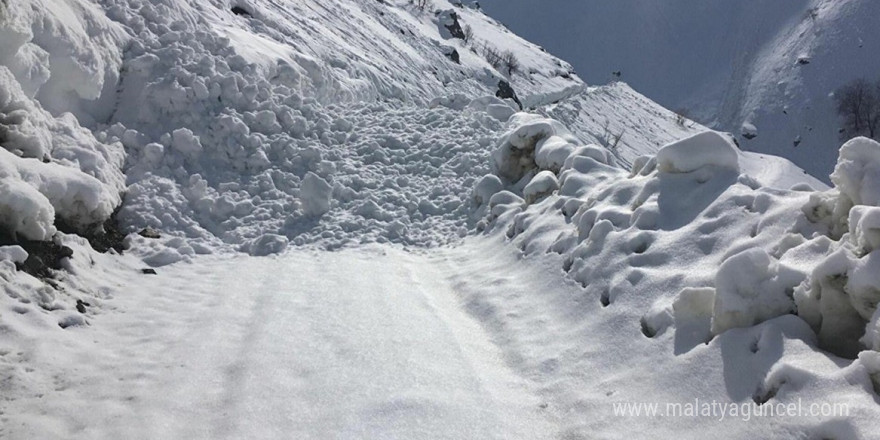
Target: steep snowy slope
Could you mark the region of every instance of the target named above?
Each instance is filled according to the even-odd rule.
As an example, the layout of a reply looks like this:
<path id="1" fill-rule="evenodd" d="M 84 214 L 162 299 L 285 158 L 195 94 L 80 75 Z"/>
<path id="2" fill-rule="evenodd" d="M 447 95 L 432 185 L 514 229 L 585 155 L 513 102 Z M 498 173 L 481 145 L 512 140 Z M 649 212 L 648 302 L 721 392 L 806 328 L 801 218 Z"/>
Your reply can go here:
<path id="1" fill-rule="evenodd" d="M 712 427 L 719 437 L 865 438 L 877 430 L 880 326 L 877 297 L 880 145 L 862 139 L 843 147 L 830 190 L 784 159 L 741 152 L 728 136 L 681 118 L 621 83 L 587 89 L 566 64 L 498 26 L 481 12 L 438 0 L 424 10 L 405 0 L 242 1 L 37 0 L 1 5 L 0 33 L 11 41 L 0 66 L 0 438 L 593 438 L 700 438 Z M 741 416 L 642 418 L 619 413 L 614 404 L 680 402 L 703 398 L 752 412 L 802 402 L 805 410 L 828 403 L 839 412 L 745 421 Z M 519 65 L 487 61 L 495 51 L 512 53 Z"/>
<path id="2" fill-rule="evenodd" d="M 487 0 L 480 3 L 492 15 L 518 33 L 572 62 L 589 83 L 603 83 L 612 79 L 612 72 L 621 72 L 621 78 L 652 99 L 673 110 L 684 109 L 692 117 L 709 126 L 737 134 L 743 149 L 787 157 L 813 175 L 823 178 L 833 170 L 837 147 L 839 122 L 830 93 L 855 78 L 876 79 L 880 61 L 875 55 L 880 49 L 880 36 L 877 32 L 880 4 L 872 0 L 802 0 L 775 2 L 757 0 L 731 1 L 652 0 L 594 1 L 560 0 L 539 3 L 527 0 Z M 750 141 L 740 136 L 744 123 L 755 125 L 758 136 Z"/>

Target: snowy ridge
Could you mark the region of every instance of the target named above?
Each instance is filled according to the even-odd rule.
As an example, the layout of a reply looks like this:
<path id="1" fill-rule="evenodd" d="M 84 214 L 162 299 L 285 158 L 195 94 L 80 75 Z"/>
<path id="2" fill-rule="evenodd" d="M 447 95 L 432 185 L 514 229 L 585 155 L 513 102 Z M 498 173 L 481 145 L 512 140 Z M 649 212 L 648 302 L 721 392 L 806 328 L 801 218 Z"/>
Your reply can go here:
<path id="1" fill-rule="evenodd" d="M 597 303 L 640 323 L 642 336 L 665 341 L 678 356 L 711 350 L 714 344 L 753 345 L 746 333 L 731 334 L 731 329 L 755 327 L 765 333 L 786 334 L 849 359 L 857 359 L 840 372 L 799 363 L 793 368 L 785 356 L 778 356 L 770 370 L 756 369 L 727 391 L 762 404 L 769 400 L 797 396 L 814 381 L 821 400 L 839 394 L 828 382 L 860 387 L 869 393 L 855 402 L 847 391 L 838 397 L 870 415 L 878 411 L 873 390 L 879 389 L 876 347 L 880 277 L 874 267 L 876 238 L 874 231 L 880 148 L 880 143 L 860 137 L 844 145 L 832 179 L 836 187 L 819 193 L 802 183 L 789 190 L 764 185 L 741 168 L 740 154 L 728 136 L 708 130 L 664 146 L 654 155 L 639 156 L 629 172 L 616 166 L 612 156 L 596 145 L 579 146 L 561 123 L 533 115 L 519 114 L 510 120 L 513 127 L 499 142 L 493 155 L 494 174 L 485 176 L 473 190 L 484 216 L 477 228 L 514 244 L 527 256 L 558 253 L 561 269 L 584 288 L 575 301 Z M 852 419 L 868 428 L 870 417 Z M 760 340 L 751 352 L 760 354 Z M 782 179 L 794 182 L 798 174 Z M 790 319 L 794 313 L 804 321 Z"/>
<path id="2" fill-rule="evenodd" d="M 686 0 L 627 0 L 611 2 L 600 0 L 563 0 L 548 7 L 529 0 L 487 0 L 482 2 L 488 13 L 528 39 L 545 45 L 554 53 L 573 63 L 584 79 L 593 85 L 613 80 L 612 72 L 617 72 L 637 90 L 671 110 L 681 110 L 710 127 L 734 133 L 745 150 L 786 157 L 823 181 L 835 164 L 840 124 L 832 94 L 837 88 L 857 78 L 875 81 L 880 62 L 873 54 L 880 50 L 880 36 L 875 32 L 880 5 L 874 0 L 796 0 L 781 2 L 746 0 L 734 2 L 714 0 L 697 4 Z M 741 136 L 755 127 L 753 139 Z"/>

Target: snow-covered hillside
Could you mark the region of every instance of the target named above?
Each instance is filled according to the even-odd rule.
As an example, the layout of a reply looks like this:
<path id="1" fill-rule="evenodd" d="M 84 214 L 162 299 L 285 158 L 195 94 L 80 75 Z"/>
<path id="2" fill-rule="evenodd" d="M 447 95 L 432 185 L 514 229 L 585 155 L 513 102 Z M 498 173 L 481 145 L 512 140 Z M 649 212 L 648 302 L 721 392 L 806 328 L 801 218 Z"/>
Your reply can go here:
<path id="1" fill-rule="evenodd" d="M 783 158 L 741 151 L 731 137 L 676 115 L 622 83 L 588 88 L 568 64 L 511 33 L 478 10 L 446 1 L 369 0 L 283 1 L 0 0 L 0 438 L 450 438 L 701 438 L 709 428 L 720 437 L 867 438 L 879 428 L 880 329 L 878 256 L 880 144 L 861 138 L 841 148 L 830 188 Z M 754 411 L 799 403 L 807 411 L 828 404 L 842 412 L 775 417 L 644 417 L 619 413 L 619 404 L 688 402 L 696 399 Z"/>
<path id="2" fill-rule="evenodd" d="M 709 126 L 736 134 L 743 149 L 786 157 L 822 180 L 831 172 L 835 162 L 841 123 L 836 114 L 831 92 L 858 77 L 874 81 L 880 71 L 880 35 L 875 31 L 880 23 L 880 3 L 873 0 L 803 0 L 781 1 L 745 0 L 740 1 L 638 0 L 558 0 L 540 3 L 529 0 L 486 0 L 480 3 L 487 12 L 515 31 L 573 63 L 580 74 L 590 83 L 604 83 L 614 79 L 612 72 L 621 72 L 621 79 L 660 104 L 674 110 L 681 110 Z M 757 137 L 750 140 L 742 136 L 744 123 L 757 127 Z"/>

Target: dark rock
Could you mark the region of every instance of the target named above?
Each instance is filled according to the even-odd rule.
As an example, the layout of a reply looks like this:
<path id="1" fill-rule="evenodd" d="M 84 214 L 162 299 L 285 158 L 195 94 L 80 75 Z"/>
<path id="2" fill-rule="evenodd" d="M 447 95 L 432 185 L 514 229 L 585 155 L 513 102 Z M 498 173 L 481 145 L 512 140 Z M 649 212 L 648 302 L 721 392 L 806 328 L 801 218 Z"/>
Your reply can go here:
<path id="1" fill-rule="evenodd" d="M 63 269 L 63 258 L 69 258 L 73 256 L 73 250 L 69 247 L 57 244 L 52 241 L 40 241 L 17 239 L 4 230 L 0 230 L 0 246 L 9 245 L 17 245 L 22 247 L 28 254 L 28 258 L 22 263 L 16 263 L 16 269 L 27 273 L 33 276 L 44 280 L 53 277 L 52 270 L 59 270 Z"/>
<path id="2" fill-rule="evenodd" d="M 518 98 L 514 90 L 511 86 L 509 82 L 505 80 L 500 80 L 498 84 L 498 90 L 496 93 L 496 97 L 503 99 L 512 99 L 518 105 L 520 110 L 522 110 L 523 106 L 521 102 Z"/>
<path id="3" fill-rule="evenodd" d="M 76 303 L 76 309 L 81 313 L 86 313 L 86 307 L 91 307 L 90 303 L 85 302 L 81 300 L 77 300 Z"/>
<path id="4" fill-rule="evenodd" d="M 458 64 L 460 64 L 460 56 L 458 52 L 455 48 L 451 48 L 451 50 L 444 54 L 450 59 L 450 60 Z"/>
<path id="5" fill-rule="evenodd" d="M 753 139 L 757 137 L 757 134 L 749 132 L 745 133 L 742 134 L 742 135 L 745 139 L 749 140 Z"/>
<path id="6" fill-rule="evenodd" d="M 154 229 L 150 227 L 146 227 L 138 233 L 141 236 L 145 238 L 153 239 L 157 239 L 161 238 L 161 236 L 159 232 Z"/>
<path id="7" fill-rule="evenodd" d="M 126 235 L 121 230 L 118 223 L 117 217 L 120 206 L 111 215 L 109 219 L 102 223 L 92 225 L 82 228 L 73 227 L 62 218 L 56 216 L 55 223 L 56 228 L 60 231 L 69 234 L 75 234 L 87 239 L 93 248 L 98 252 L 105 253 L 112 249 L 121 254 L 124 250 L 123 241 Z"/>
<path id="8" fill-rule="evenodd" d="M 252 13 L 246 9 L 240 6 L 233 6 L 231 10 L 235 15 L 243 16 L 248 17 L 252 17 Z"/>
<path id="9" fill-rule="evenodd" d="M 445 24 L 444 26 L 450 33 L 453 38 L 464 40 L 466 39 L 466 36 L 461 25 L 459 21 L 459 16 L 456 12 L 452 11 L 445 11 L 444 14 L 448 20 L 449 24 Z"/>
<path id="10" fill-rule="evenodd" d="M 144 274 L 156 275 L 158 273 L 154 270 L 156 269 L 149 268 L 145 268 L 140 271 Z"/>

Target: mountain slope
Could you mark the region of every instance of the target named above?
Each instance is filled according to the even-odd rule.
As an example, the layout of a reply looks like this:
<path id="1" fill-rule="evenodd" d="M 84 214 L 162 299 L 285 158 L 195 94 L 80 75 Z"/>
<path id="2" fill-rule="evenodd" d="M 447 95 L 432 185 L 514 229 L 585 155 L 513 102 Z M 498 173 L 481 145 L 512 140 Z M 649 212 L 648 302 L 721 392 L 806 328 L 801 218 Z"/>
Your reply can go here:
<path id="1" fill-rule="evenodd" d="M 875 55 L 880 49 L 880 36 L 875 31 L 880 5 L 872 0 L 804 0 L 777 2 L 750 0 L 736 2 L 673 0 L 666 1 L 628 0 L 614 2 L 556 0 L 547 5 L 522 0 L 488 0 L 481 3 L 488 12 L 515 31 L 571 61 L 589 83 L 602 83 L 612 79 L 611 72 L 620 71 L 624 81 L 668 109 L 681 109 L 705 125 L 736 134 L 743 149 L 786 157 L 813 175 L 824 179 L 834 167 L 839 123 L 830 94 L 840 86 L 856 78 L 875 79 L 880 63 Z M 755 125 L 758 136 L 750 141 L 741 136 L 743 124 Z"/>

